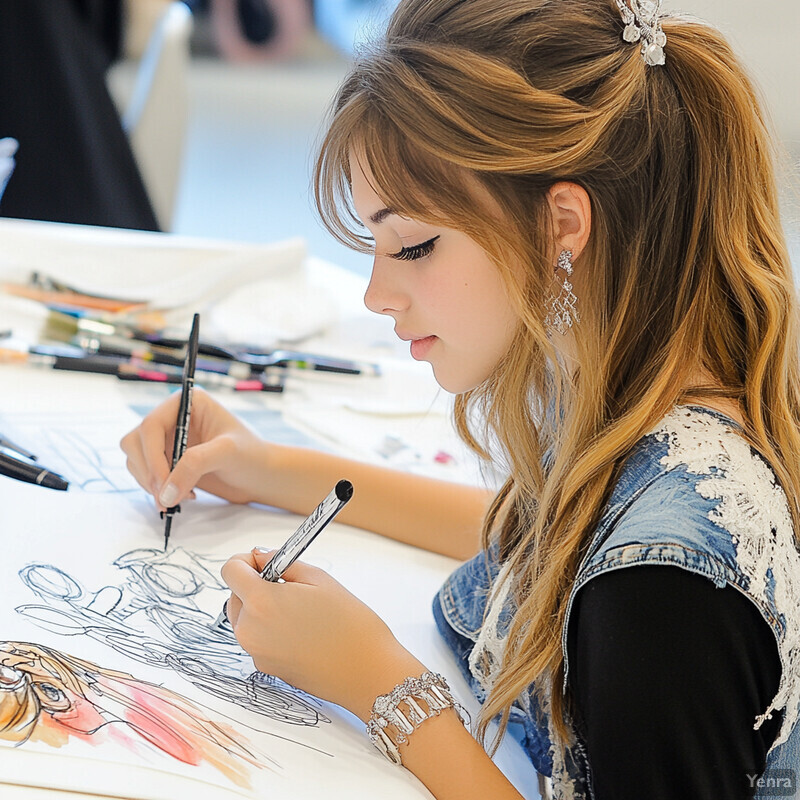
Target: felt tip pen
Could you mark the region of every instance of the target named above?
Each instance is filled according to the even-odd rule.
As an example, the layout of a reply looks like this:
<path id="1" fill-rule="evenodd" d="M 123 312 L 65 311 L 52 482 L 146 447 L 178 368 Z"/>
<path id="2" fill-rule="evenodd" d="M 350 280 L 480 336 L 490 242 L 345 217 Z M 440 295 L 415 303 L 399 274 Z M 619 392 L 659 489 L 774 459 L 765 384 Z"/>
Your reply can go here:
<path id="1" fill-rule="evenodd" d="M 331 522 L 353 495 L 353 485 L 349 480 L 341 479 L 308 517 L 273 555 L 260 572 L 260 578 L 272 582 L 278 582 L 286 571 L 302 554 L 325 527 Z M 225 628 L 230 631 L 230 624 L 227 615 L 227 601 L 214 624 L 215 629 Z"/>
<path id="2" fill-rule="evenodd" d="M 62 491 L 68 489 L 69 483 L 63 477 L 38 464 L 32 464 L 13 457 L 4 453 L 0 452 L 0 475 L 5 475 L 14 479 L 42 486 L 48 488 Z"/>
<path id="3" fill-rule="evenodd" d="M 70 339 L 70 343 L 82 349 L 85 355 L 115 356 L 121 359 L 136 359 L 160 365 L 175 367 L 182 370 L 184 359 L 174 354 L 174 350 L 168 351 L 160 350 L 156 347 L 151 347 L 140 341 L 121 337 L 78 335 Z M 211 372 L 229 375 L 243 380 L 251 377 L 250 366 L 241 363 L 198 357 L 196 364 L 198 372 Z"/>
<path id="4" fill-rule="evenodd" d="M 174 437 L 171 467 L 173 471 L 187 448 L 196 363 L 199 343 L 199 314 L 194 313 L 190 334 L 186 348 L 186 356 L 182 378 L 182 386 Z M 165 521 L 164 542 L 164 550 L 167 550 L 171 527 L 174 514 L 180 511 L 180 505 L 176 505 L 167 508 L 161 515 Z"/>
<path id="5" fill-rule="evenodd" d="M 46 355 L 32 352 L 27 361 L 28 364 L 36 366 L 48 366 L 55 370 L 93 373 L 98 374 L 109 374 L 114 375 L 118 373 L 120 364 L 119 360 L 111 357 L 97 356 L 87 357 L 60 355 Z"/>
<path id="6" fill-rule="evenodd" d="M 125 375 L 127 364 L 116 357 L 99 355 L 84 355 L 82 349 L 67 345 L 38 345 L 30 348 L 28 352 L 22 351 L 0 350 L 0 363 L 24 363 L 30 366 L 50 368 L 55 370 L 115 375 L 122 380 L 146 380 L 142 377 Z M 166 378 L 151 378 L 152 381 L 156 379 L 169 382 Z M 182 383 L 179 376 L 174 383 Z"/>
<path id="7" fill-rule="evenodd" d="M 208 388 L 226 388 L 238 392 L 268 392 L 279 393 L 284 391 L 284 382 L 281 376 L 260 376 L 246 380 L 242 380 L 220 373 L 195 370 L 195 384 Z M 129 381 L 155 382 L 171 384 L 183 384 L 182 375 L 170 371 L 153 369 L 143 364 L 129 363 L 121 363 L 117 375 L 120 380 Z"/>
<path id="8" fill-rule="evenodd" d="M 259 371 L 268 367 L 289 367 L 302 370 L 311 370 L 353 375 L 380 375 L 380 368 L 378 364 L 366 363 L 291 350 L 261 350 L 235 345 L 225 346 L 208 342 L 200 342 L 199 355 L 246 364 L 254 371 Z M 144 335 L 142 339 L 153 345 L 166 348 L 178 348 L 181 341 L 157 335 Z"/>
<path id="9" fill-rule="evenodd" d="M 45 304 L 52 304 L 69 307 L 90 308 L 95 310 L 115 313 L 128 312 L 146 307 L 146 303 L 99 297 L 70 291 L 52 290 L 44 289 L 34 286 L 6 283 L 2 288 L 8 294 L 38 301 Z"/>
<path id="10" fill-rule="evenodd" d="M 380 375 L 380 369 L 378 365 L 296 351 L 286 350 L 275 350 L 268 353 L 249 352 L 238 356 L 243 361 L 251 365 L 254 370 L 269 367 L 276 367 L 351 375 Z"/>
<path id="11" fill-rule="evenodd" d="M 177 385 L 182 385 L 183 381 L 181 375 L 169 374 L 154 370 L 143 369 L 134 365 L 126 364 L 121 364 L 116 374 L 119 380 L 137 382 L 163 383 Z"/>
<path id="12" fill-rule="evenodd" d="M 153 382 L 178 385 L 183 384 L 182 371 L 170 372 L 171 365 L 164 365 L 159 369 L 155 369 L 152 361 L 134 358 L 127 362 L 115 356 L 94 354 L 75 345 L 36 345 L 25 351 L 0 349 L 0 363 L 26 363 L 31 366 L 49 367 L 55 370 L 115 375 L 120 381 Z M 284 391 L 284 379 L 278 374 L 259 373 L 247 379 L 239 379 L 224 373 L 197 369 L 195 382 L 209 388 L 227 388 L 237 392 L 264 392 L 279 393 Z"/>

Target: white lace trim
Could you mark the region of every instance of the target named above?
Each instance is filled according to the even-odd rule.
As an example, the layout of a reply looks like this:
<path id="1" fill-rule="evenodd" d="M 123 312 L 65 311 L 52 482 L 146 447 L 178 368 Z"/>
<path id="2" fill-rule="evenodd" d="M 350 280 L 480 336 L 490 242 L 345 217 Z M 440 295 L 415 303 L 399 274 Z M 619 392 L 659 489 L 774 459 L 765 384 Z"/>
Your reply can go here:
<path id="1" fill-rule="evenodd" d="M 508 603 L 512 585 L 510 565 L 507 561 L 497 575 L 488 598 L 486 615 L 468 661 L 470 672 L 488 696 L 499 674 L 506 646 L 507 630 L 501 632 L 499 625 L 501 613 Z M 579 792 L 566 764 L 564 748 L 555 743 L 559 741 L 555 732 L 550 706 L 550 684 L 539 695 L 541 710 L 547 720 L 550 745 L 549 752 L 552 762 L 552 784 L 554 800 L 583 800 L 583 793 Z M 529 714 L 531 709 L 528 693 L 522 693 L 520 703 L 524 711 Z"/>
<path id="2" fill-rule="evenodd" d="M 768 608 L 768 572 L 772 573 L 775 607 L 786 624 L 777 641 L 782 669 L 778 692 L 764 713 L 755 719 L 755 730 L 777 710 L 786 708 L 783 724 L 773 746 L 786 742 L 797 720 L 800 703 L 800 560 L 796 546 L 791 516 L 786 496 L 768 465 L 752 451 L 747 441 L 731 426 L 714 416 L 683 406 L 676 406 L 653 431 L 659 441 L 669 440 L 668 454 L 659 462 L 670 469 L 683 464 L 691 474 L 710 476 L 695 483 L 696 491 L 705 498 L 722 500 L 707 516 L 710 520 L 730 533 L 735 548 L 738 566 L 749 579 L 748 593 Z"/>
<path id="3" fill-rule="evenodd" d="M 555 729 L 551 707 L 552 683 L 548 677 L 543 683 L 544 689 L 538 697 L 543 712 L 547 720 L 550 743 L 549 753 L 552 761 L 552 769 L 551 778 L 553 794 L 553 800 L 584 800 L 585 794 L 579 788 L 567 765 L 565 748 L 571 748 L 575 745 L 572 731 L 568 728 L 570 739 L 567 743 L 559 743 L 558 735 Z"/>
<path id="4" fill-rule="evenodd" d="M 488 696 L 500 671 L 504 654 L 507 631 L 500 632 L 498 625 L 501 614 L 508 601 L 512 583 L 510 573 L 510 562 L 505 562 L 495 580 L 491 591 L 491 595 L 487 600 L 487 612 L 468 661 L 470 672 Z"/>

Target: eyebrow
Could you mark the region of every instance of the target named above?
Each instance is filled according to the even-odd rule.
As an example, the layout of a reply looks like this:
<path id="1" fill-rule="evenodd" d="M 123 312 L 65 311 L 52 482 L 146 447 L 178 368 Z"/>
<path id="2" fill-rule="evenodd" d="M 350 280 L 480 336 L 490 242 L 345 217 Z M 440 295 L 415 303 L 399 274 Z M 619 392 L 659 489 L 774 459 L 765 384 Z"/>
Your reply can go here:
<path id="1" fill-rule="evenodd" d="M 375 224 L 379 224 L 383 222 L 387 216 L 396 213 L 387 207 L 384 207 L 370 216 L 370 221 Z"/>

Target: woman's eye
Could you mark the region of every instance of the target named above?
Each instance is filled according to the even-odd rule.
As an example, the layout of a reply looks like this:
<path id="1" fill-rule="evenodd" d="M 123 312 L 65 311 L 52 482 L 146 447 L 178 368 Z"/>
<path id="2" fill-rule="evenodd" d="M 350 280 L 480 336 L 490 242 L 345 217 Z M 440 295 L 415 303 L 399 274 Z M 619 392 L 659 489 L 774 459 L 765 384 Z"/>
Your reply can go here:
<path id="1" fill-rule="evenodd" d="M 436 242 L 440 237 L 437 235 L 431 239 L 413 246 L 400 248 L 399 252 L 387 254 L 392 258 L 398 260 L 404 260 L 411 261 L 420 259 L 429 255 L 433 252 Z"/>
<path id="2" fill-rule="evenodd" d="M 37 684 L 39 688 L 46 697 L 53 702 L 57 702 L 61 700 L 65 697 L 63 691 L 51 684 L 42 682 Z"/>
<path id="3" fill-rule="evenodd" d="M 63 689 L 47 682 L 42 682 L 36 681 L 33 685 L 34 690 L 43 709 L 49 713 L 64 712 L 69 710 L 72 706 L 72 702 Z"/>

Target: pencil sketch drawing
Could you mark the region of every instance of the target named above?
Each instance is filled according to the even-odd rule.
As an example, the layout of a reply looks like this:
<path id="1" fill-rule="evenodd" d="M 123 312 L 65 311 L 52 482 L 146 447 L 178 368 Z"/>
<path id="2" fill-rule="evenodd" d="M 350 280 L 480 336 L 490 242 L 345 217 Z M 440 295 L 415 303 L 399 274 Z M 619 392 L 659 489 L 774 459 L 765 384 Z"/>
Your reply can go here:
<path id="1" fill-rule="evenodd" d="M 251 788 L 250 769 L 276 765 L 266 754 L 257 751 L 242 732 L 221 721 L 214 721 L 209 710 L 165 688 L 42 645 L 24 642 L 4 641 L 0 643 L 0 739 L 16 747 L 35 740 L 59 748 L 73 737 L 97 745 L 112 740 L 137 753 L 153 748 L 188 765 L 210 764 L 238 786 Z"/>
<path id="2" fill-rule="evenodd" d="M 243 651 L 231 631 L 214 627 L 216 617 L 229 591 L 218 577 L 220 563 L 178 547 L 166 553 L 155 549 L 136 549 L 121 556 L 113 563 L 122 572 L 118 585 L 106 585 L 90 593 L 74 578 L 58 567 L 42 563 L 30 564 L 19 571 L 20 578 L 44 603 L 17 606 L 16 610 L 39 626 L 57 634 L 88 636 L 143 664 L 171 670 L 203 691 L 268 718 L 293 725 L 312 726 L 329 721 L 317 700 L 275 678 L 254 670 L 251 658 Z"/>

